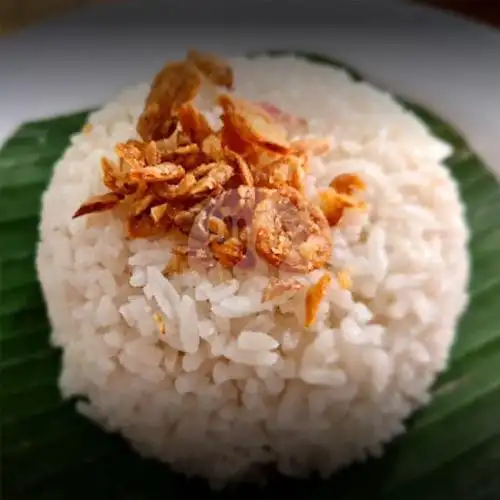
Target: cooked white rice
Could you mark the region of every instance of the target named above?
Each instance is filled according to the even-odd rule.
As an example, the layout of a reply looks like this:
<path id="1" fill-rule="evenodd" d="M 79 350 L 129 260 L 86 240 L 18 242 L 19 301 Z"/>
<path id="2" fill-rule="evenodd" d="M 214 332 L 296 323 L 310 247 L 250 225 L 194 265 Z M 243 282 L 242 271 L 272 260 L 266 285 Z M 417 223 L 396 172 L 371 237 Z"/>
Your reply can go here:
<path id="1" fill-rule="evenodd" d="M 71 220 L 75 209 L 89 196 L 106 192 L 101 180 L 100 156 L 114 157 L 114 143 L 135 137 L 135 123 L 148 89 L 146 84 L 127 90 L 90 117 L 91 132 L 77 134 L 57 167 L 44 198 L 37 265 L 53 327 L 53 343 L 65 351 L 60 386 L 64 396 L 86 396 L 88 403 L 79 403 L 79 410 L 109 430 L 121 432 L 142 455 L 157 457 L 188 473 L 201 474 L 221 484 L 262 464 L 275 463 L 284 474 L 300 475 L 317 469 L 323 476 L 348 463 L 382 451 L 382 444 L 404 431 L 404 420 L 416 408 L 429 400 L 429 387 L 446 364 L 458 320 L 467 303 L 468 260 L 466 226 L 457 188 L 441 162 L 451 149 L 431 136 L 424 126 L 387 95 L 367 84 L 353 82 L 344 72 L 292 58 L 251 60 L 233 59 L 238 94 L 251 99 L 266 100 L 310 121 L 312 135 L 333 137 L 333 153 L 313 164 L 313 176 L 307 179 L 310 194 L 342 172 L 356 172 L 367 182 L 368 213 L 346 216 L 342 226 L 333 230 L 334 251 L 331 263 L 335 270 L 349 269 L 353 280 L 352 291 L 342 290 L 335 282 L 321 306 L 316 324 L 305 331 L 303 293 L 274 307 L 260 302 L 267 277 L 240 275 L 221 284 L 191 273 L 167 281 L 160 272 L 169 259 L 170 242 L 125 241 L 122 225 L 109 213 Z M 168 331 L 161 336 L 152 316 L 157 312 L 164 318 Z M 305 279 L 313 283 L 321 273 L 316 271 Z M 210 102 L 206 94 L 198 104 Z"/>

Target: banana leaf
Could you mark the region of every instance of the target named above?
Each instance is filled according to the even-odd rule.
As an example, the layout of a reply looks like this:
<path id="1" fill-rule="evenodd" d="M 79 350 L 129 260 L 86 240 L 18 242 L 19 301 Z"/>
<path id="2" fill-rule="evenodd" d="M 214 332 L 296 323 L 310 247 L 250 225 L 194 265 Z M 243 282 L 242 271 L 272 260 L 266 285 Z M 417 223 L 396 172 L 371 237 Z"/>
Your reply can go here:
<path id="1" fill-rule="evenodd" d="M 0 399 L 2 497 L 6 500 L 87 498 L 124 499 L 164 499 L 177 494 L 227 498 L 271 497 L 288 494 L 317 499 L 358 499 L 366 497 L 393 500 L 494 499 L 500 496 L 500 308 L 496 302 L 500 295 L 500 188 L 493 175 L 454 128 L 421 106 L 399 99 L 402 104 L 420 117 L 435 134 L 453 145 L 454 153 L 446 163 L 459 184 L 472 234 L 470 248 L 472 275 L 470 286 L 471 303 L 461 322 L 449 366 L 434 386 L 432 403 L 411 418 L 406 434 L 389 445 L 383 457 L 347 468 L 325 482 L 316 478 L 293 480 L 274 475 L 262 491 L 251 485 L 234 486 L 221 493 L 211 492 L 204 481 L 186 479 L 153 460 L 140 459 L 119 436 L 106 434 L 75 412 L 75 401 L 62 401 L 57 386 L 61 354 L 49 345 L 50 328 L 34 266 L 41 196 L 50 178 L 53 166 L 69 143 L 70 135 L 80 131 L 89 111 L 23 124 L 0 150 Z M 358 79 L 363 77 L 342 64 L 315 54 L 298 53 L 314 62 L 341 66 Z"/>

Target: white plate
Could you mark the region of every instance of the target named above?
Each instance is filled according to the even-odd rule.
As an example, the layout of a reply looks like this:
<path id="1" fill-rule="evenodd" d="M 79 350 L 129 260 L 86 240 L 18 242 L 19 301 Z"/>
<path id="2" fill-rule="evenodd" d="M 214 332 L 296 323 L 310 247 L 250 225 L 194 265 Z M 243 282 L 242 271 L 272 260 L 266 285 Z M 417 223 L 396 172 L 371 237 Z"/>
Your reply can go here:
<path id="1" fill-rule="evenodd" d="M 373 81 L 429 107 L 463 131 L 471 144 L 500 176 L 500 33 L 439 11 L 400 2 L 375 0 L 339 2 L 320 0 L 212 0 L 205 2 L 201 0 L 133 0 L 128 2 L 118 1 L 75 12 L 68 16 L 0 40 L 0 143 L 24 121 L 75 111 L 103 103 L 123 86 L 150 79 L 167 58 L 180 56 L 188 45 L 231 55 L 257 49 L 279 48 L 309 50 L 328 54 L 351 64 Z"/>

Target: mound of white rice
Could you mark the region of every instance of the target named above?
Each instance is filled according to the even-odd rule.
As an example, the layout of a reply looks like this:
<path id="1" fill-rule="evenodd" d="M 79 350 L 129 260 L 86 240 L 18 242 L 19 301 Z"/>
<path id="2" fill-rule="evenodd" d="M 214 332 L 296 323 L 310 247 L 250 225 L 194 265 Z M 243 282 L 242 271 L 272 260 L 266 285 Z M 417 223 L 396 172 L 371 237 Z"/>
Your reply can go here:
<path id="1" fill-rule="evenodd" d="M 348 216 L 333 232 L 334 250 L 331 263 L 335 270 L 349 269 L 354 284 L 349 292 L 335 283 L 322 303 L 315 326 L 304 330 L 304 293 L 277 304 L 260 303 L 267 277 L 243 275 L 222 283 L 190 273 L 168 280 L 160 273 L 170 257 L 170 242 L 125 241 L 122 225 L 111 213 L 71 220 L 75 209 L 90 196 L 106 192 L 101 180 L 100 160 L 103 155 L 113 158 L 115 142 L 135 137 L 135 123 L 148 90 L 148 83 L 126 91 L 89 118 L 93 130 L 77 134 L 58 165 L 44 198 L 37 265 L 53 327 L 53 343 L 65 351 L 60 386 L 64 396 L 86 396 L 88 403 L 79 403 L 79 410 L 111 431 L 120 431 L 143 455 L 156 457 L 187 473 L 200 474 L 222 483 L 262 464 L 275 463 L 284 474 L 299 475 L 315 470 L 325 475 L 348 463 L 382 451 L 382 445 L 404 430 L 404 418 L 429 399 L 429 387 L 446 363 L 457 322 L 467 302 L 468 263 L 466 226 L 457 188 L 441 161 L 451 152 L 388 95 L 366 84 L 353 82 L 344 72 L 289 57 L 278 59 L 233 59 L 237 93 L 247 98 L 266 101 L 309 120 L 312 134 L 333 136 L 333 152 L 315 163 L 307 182 L 310 193 L 344 171 L 358 173 L 367 184 L 368 213 Z M 163 316 L 168 331 L 161 335 L 153 318 L 156 313 Z M 305 278 L 312 283 L 323 273 L 318 271 Z"/>

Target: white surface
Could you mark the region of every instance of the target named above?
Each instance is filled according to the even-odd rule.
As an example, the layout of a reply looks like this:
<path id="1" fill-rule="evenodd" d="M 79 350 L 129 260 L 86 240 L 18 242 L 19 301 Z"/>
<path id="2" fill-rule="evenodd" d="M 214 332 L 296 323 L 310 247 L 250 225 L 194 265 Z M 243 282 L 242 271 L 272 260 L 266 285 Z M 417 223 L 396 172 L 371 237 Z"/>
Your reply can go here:
<path id="1" fill-rule="evenodd" d="M 133 0 L 94 7 L 0 40 L 0 144 L 21 122 L 100 105 L 125 85 L 149 79 L 167 58 L 179 56 L 188 45 L 233 54 L 255 49 L 292 48 L 321 52 L 339 58 L 355 67 L 371 80 L 433 109 L 464 132 L 469 141 L 499 176 L 500 168 L 500 33 L 493 30 L 438 11 L 393 1 L 354 1 L 331 4 L 318 0 L 239 1 L 233 3 L 219 0 L 203 3 L 186 0 L 139 1 Z M 209 15 L 218 17 L 208 29 Z M 241 19 L 246 19 L 249 25 L 243 26 Z"/>

